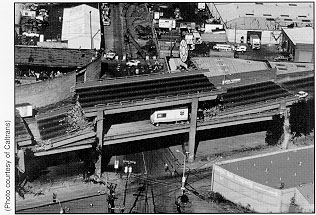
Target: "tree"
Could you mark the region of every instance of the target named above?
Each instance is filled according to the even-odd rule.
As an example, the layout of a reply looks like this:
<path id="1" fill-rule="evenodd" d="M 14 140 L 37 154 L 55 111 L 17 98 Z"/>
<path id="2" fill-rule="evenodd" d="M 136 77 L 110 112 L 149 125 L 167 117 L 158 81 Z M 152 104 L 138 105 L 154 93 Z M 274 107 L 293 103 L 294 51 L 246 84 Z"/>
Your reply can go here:
<path id="1" fill-rule="evenodd" d="M 299 137 L 303 135 L 305 136 L 309 134 L 313 131 L 314 127 L 315 119 L 314 120 L 315 115 L 314 111 L 315 111 L 314 103 L 314 99 L 313 99 L 306 100 L 301 100 L 291 106 L 290 111 L 290 116 L 289 120 L 291 129 L 291 131 L 294 137 Z"/>
<path id="2" fill-rule="evenodd" d="M 152 56 L 157 55 L 157 52 L 155 44 L 153 40 L 148 40 L 150 41 L 147 41 L 145 46 L 142 47 L 142 49 L 146 51 L 148 54 Z"/>
<path id="3" fill-rule="evenodd" d="M 139 38 L 144 39 L 148 39 L 152 38 L 152 30 L 151 26 L 145 26 L 145 27 L 141 25 L 137 25 L 135 28 L 135 30 Z"/>
<path id="4" fill-rule="evenodd" d="M 274 115 L 272 119 L 273 119 L 271 126 L 270 125 L 266 133 L 265 142 L 269 145 L 276 145 L 279 143 L 280 139 L 283 134 L 283 130 L 284 116 L 278 115 Z"/>

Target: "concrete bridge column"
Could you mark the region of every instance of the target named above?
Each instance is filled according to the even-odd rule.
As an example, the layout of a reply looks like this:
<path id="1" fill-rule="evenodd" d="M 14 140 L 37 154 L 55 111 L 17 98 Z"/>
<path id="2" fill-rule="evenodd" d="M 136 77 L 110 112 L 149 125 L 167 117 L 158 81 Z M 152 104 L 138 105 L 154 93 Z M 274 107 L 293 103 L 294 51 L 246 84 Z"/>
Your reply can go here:
<path id="1" fill-rule="evenodd" d="M 289 119 L 289 109 L 285 109 L 283 113 L 284 117 L 284 121 L 283 128 L 284 133 L 283 136 L 284 136 L 281 147 L 282 149 L 286 149 L 288 148 L 289 142 L 291 138 L 291 133 Z"/>
<path id="2" fill-rule="evenodd" d="M 189 139 L 189 157 L 188 161 L 191 162 L 193 162 L 195 158 L 195 151 L 196 137 L 197 119 L 198 102 L 198 98 L 194 98 L 192 99 L 191 110 L 190 126 Z"/>
<path id="3" fill-rule="evenodd" d="M 98 146 L 99 153 L 97 161 L 97 162 L 95 163 L 96 173 L 100 178 L 102 175 L 102 168 L 101 170 L 102 164 L 101 166 L 102 160 L 102 151 L 104 138 L 103 135 L 103 130 L 104 118 L 104 114 L 103 110 L 99 110 L 97 113 L 97 133 L 98 143 L 97 148 Z"/>

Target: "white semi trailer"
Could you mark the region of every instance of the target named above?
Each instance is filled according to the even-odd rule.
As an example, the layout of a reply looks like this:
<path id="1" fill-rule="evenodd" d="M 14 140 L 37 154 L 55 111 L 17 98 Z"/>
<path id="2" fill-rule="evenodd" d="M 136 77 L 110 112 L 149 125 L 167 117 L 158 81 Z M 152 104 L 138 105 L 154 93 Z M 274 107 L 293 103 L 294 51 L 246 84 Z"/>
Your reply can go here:
<path id="1" fill-rule="evenodd" d="M 187 107 L 182 108 L 173 109 L 165 110 L 160 110 L 156 111 L 151 115 L 150 119 L 152 124 L 156 126 L 159 126 L 160 123 L 180 122 L 182 122 L 188 121 L 189 116 Z"/>
<path id="2" fill-rule="evenodd" d="M 261 43 L 260 39 L 258 35 L 251 35 L 250 38 L 250 44 L 252 49 L 260 49 L 261 45 Z"/>

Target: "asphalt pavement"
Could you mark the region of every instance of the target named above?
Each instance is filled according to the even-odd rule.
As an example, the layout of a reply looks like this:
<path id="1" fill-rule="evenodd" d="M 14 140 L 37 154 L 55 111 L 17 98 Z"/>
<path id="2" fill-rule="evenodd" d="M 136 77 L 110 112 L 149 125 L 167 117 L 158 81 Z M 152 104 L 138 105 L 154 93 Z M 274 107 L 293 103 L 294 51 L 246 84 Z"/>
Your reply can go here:
<path id="1" fill-rule="evenodd" d="M 126 155 L 124 159 L 134 160 L 137 164 L 133 166 L 133 175 L 128 181 L 125 174 L 105 173 L 103 179 L 111 183 L 117 184 L 116 193 L 115 211 L 119 212 L 121 208 L 125 208 L 124 213 L 132 212 L 143 213 L 177 213 L 177 208 L 175 202 L 181 193 L 181 184 L 183 157 L 177 150 L 181 150 L 181 146 L 172 146 L 172 147 Z M 64 181 L 60 180 L 60 183 L 39 183 L 38 188 L 43 191 L 42 195 L 30 194 L 26 195 L 24 200 L 17 196 L 16 205 L 16 213 L 59 213 L 60 206 L 64 209 L 66 213 L 80 213 L 84 214 L 93 213 L 107 213 L 107 190 L 105 185 L 92 183 L 84 183 L 78 175 L 76 180 L 70 177 L 66 177 Z M 216 150 L 208 150 L 212 155 L 207 159 L 197 159 L 192 163 L 187 163 L 186 167 L 187 183 L 186 187 L 189 201 L 181 210 L 186 213 L 223 213 L 224 209 L 213 203 L 208 201 L 208 195 L 211 190 L 211 167 L 214 162 L 246 156 L 250 156 L 267 152 L 272 152 L 281 149 L 277 147 L 266 147 L 260 150 L 243 150 L 239 152 L 233 151 L 222 157 L 216 157 Z M 62 204 L 52 203 L 53 197 L 53 193 L 57 193 L 57 198 Z M 125 187 L 126 183 L 126 200 L 124 206 Z M 209 146 L 218 147 L 218 145 L 209 143 Z M 241 144 L 246 144 L 244 141 L 240 140 Z M 238 148 L 237 143 L 233 144 Z M 312 137 L 310 142 L 314 142 Z M 219 144 L 223 144 L 222 139 Z M 295 145 L 290 145 L 290 147 L 295 147 Z M 229 153 L 233 149 L 228 149 Z M 146 181 L 146 171 L 148 176 Z M 144 189 L 144 184 L 148 185 Z M 35 186 L 32 190 L 36 191 Z M 165 167 L 167 162 L 168 168 Z"/>

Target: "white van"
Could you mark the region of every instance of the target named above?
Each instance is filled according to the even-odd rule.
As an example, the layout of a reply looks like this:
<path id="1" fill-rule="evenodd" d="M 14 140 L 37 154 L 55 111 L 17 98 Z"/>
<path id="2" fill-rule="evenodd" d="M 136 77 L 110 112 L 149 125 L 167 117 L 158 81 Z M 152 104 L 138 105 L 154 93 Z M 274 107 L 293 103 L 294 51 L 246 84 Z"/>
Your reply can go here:
<path id="1" fill-rule="evenodd" d="M 226 44 L 215 44 L 217 45 L 213 46 L 213 49 L 221 51 L 232 51 L 233 49 L 232 45 Z"/>
<path id="2" fill-rule="evenodd" d="M 235 47 L 234 46 L 234 50 L 238 52 L 246 52 L 247 51 L 247 47 L 244 45 L 239 45 Z"/>
<path id="3" fill-rule="evenodd" d="M 152 124 L 156 126 L 159 126 L 160 123 L 176 122 L 187 121 L 188 119 L 188 108 L 177 108 L 179 109 L 161 110 L 156 111 L 151 115 L 150 119 Z"/>

